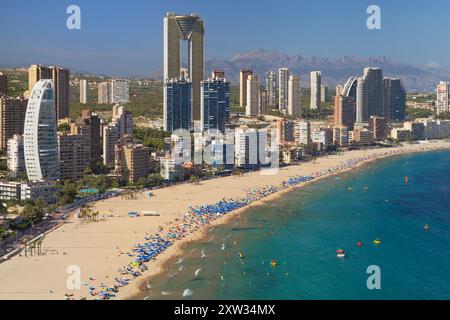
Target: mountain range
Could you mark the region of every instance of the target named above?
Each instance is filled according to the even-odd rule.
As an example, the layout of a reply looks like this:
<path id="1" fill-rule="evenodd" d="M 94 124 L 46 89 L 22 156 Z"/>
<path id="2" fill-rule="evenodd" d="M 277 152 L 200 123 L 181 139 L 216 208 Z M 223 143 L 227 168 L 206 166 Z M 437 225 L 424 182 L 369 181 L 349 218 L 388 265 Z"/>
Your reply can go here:
<path id="1" fill-rule="evenodd" d="M 336 84 L 344 84 L 349 76 L 362 76 L 364 67 L 379 67 L 383 69 L 384 76 L 400 78 L 408 91 L 434 91 L 440 80 L 450 81 L 450 72 L 436 67 L 430 67 L 406 64 L 391 59 L 387 57 L 368 57 L 346 56 L 332 59 L 320 57 L 312 57 L 308 58 L 304 57 L 299 54 L 290 54 L 272 50 L 259 49 L 255 51 L 248 51 L 235 54 L 230 60 L 210 58 L 205 63 L 205 70 L 209 73 L 213 69 L 217 69 L 225 71 L 226 78 L 233 83 L 238 83 L 240 69 L 250 69 L 260 77 L 261 84 L 264 84 L 265 74 L 270 70 L 276 70 L 282 67 L 288 67 L 291 74 L 299 75 L 301 79 L 301 87 L 309 87 L 309 72 L 318 70 L 322 72 L 322 83 L 333 89 Z"/>

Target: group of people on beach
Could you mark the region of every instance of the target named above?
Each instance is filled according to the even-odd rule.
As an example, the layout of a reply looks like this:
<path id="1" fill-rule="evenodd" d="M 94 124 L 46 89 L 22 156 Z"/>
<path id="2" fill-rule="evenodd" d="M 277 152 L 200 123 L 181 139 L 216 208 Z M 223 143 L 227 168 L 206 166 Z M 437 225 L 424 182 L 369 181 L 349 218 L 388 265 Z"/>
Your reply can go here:
<path id="1" fill-rule="evenodd" d="M 360 163 L 382 157 L 402 153 L 402 149 L 391 149 L 381 153 L 372 153 L 365 156 L 357 157 L 343 162 L 336 166 L 318 171 L 308 176 L 298 175 L 289 177 L 278 185 L 269 185 L 259 188 L 253 188 L 244 190 L 246 196 L 234 199 L 223 199 L 213 204 L 208 204 L 197 206 L 190 206 L 188 212 L 183 216 L 168 224 L 164 227 L 160 227 L 157 233 L 152 236 L 146 236 L 144 244 L 136 244 L 130 252 L 119 252 L 133 258 L 129 264 L 119 269 L 120 276 L 114 277 L 114 284 L 111 286 L 107 286 L 102 283 L 97 290 L 94 286 L 89 286 L 89 293 L 98 299 L 110 299 L 115 297 L 120 288 L 126 286 L 135 278 L 140 277 L 147 268 L 146 263 L 154 259 L 172 245 L 176 240 L 184 238 L 189 235 L 215 220 L 231 212 L 249 205 L 268 196 L 291 187 L 300 185 L 316 178 L 338 173 L 355 167 Z M 424 150 L 428 150 L 433 148 L 422 146 L 417 149 Z"/>

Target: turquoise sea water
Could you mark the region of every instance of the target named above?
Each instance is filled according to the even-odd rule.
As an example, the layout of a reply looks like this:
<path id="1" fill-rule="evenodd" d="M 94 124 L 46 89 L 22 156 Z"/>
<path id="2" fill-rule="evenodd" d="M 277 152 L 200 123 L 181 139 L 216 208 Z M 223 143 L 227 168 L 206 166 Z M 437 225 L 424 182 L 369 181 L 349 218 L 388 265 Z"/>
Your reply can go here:
<path id="1" fill-rule="evenodd" d="M 190 299 L 450 299 L 450 151 L 438 151 L 397 157 L 376 162 L 359 171 L 325 179 L 305 188 L 296 190 L 266 205 L 252 209 L 231 223 L 213 228 L 203 241 L 189 244 L 181 262 L 177 258 L 170 262 L 166 272 L 150 280 L 152 291 L 141 294 L 138 298 L 147 296 L 151 299 L 182 299 L 185 289 L 193 290 Z M 369 290 L 366 285 L 367 276 L 366 270 L 369 265 L 378 265 L 381 270 L 381 290 Z M 345 259 L 337 259 L 335 251 L 339 248 L 343 248 L 347 255 Z M 382 245 L 375 246 L 372 241 L 377 238 L 381 239 Z M 269 264 L 273 258 L 279 264 L 273 267 Z M 430 226 L 428 231 L 423 230 L 426 223 Z M 357 241 L 364 243 L 361 247 L 356 246 Z M 239 258 L 239 251 L 244 255 L 244 259 Z M 409 176 L 407 184 L 404 176 Z"/>

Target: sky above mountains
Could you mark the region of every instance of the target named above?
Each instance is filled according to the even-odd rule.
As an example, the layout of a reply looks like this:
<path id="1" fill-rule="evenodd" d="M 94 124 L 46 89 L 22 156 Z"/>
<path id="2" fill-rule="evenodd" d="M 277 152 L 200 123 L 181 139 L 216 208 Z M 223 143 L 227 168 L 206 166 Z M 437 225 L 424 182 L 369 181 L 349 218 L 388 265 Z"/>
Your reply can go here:
<path id="1" fill-rule="evenodd" d="M 0 21 L 0 66 L 13 66 L 37 63 L 62 65 L 78 71 L 117 76 L 136 75 L 147 75 L 162 68 L 163 46 L 163 18 L 166 12 L 175 12 L 181 14 L 197 13 L 204 18 L 206 31 L 206 58 L 228 59 L 238 52 L 255 50 L 259 48 L 270 49 L 290 53 L 298 53 L 306 57 L 315 56 L 333 58 L 348 55 L 368 57 L 373 56 L 386 56 L 402 62 L 450 69 L 450 44 L 448 33 L 450 22 L 448 15 L 450 4 L 448 0 L 419 1 L 415 0 L 377 1 L 355 0 L 338 1 L 326 0 L 315 1 L 293 0 L 268 1 L 264 0 L 228 0 L 224 1 L 208 0 L 84 0 L 80 1 L 70 0 L 0 0 L 3 17 Z M 70 30 L 66 28 L 67 7 L 74 4 L 81 8 L 81 30 Z M 369 30 L 365 24 L 369 15 L 366 11 L 370 4 L 377 4 L 381 10 L 381 30 Z"/>

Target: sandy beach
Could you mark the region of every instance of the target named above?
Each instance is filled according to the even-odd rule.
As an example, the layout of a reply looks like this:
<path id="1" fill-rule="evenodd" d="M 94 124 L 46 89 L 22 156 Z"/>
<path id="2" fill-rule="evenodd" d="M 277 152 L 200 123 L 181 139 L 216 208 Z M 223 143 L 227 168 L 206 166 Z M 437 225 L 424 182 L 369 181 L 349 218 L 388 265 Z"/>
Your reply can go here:
<path id="1" fill-rule="evenodd" d="M 85 296 L 88 300 L 98 298 L 89 294 L 88 286 L 98 287 L 103 283 L 109 286 L 113 284 L 115 277 L 120 276 L 119 269 L 133 261 L 133 257 L 129 253 L 135 244 L 145 243 L 144 238 L 156 234 L 160 226 L 165 227 L 186 214 L 191 206 L 216 203 L 224 198 L 233 199 L 244 196 L 247 189 L 279 184 L 290 177 L 317 175 L 313 182 L 333 174 L 359 167 L 373 160 L 400 154 L 450 148 L 450 142 L 442 141 L 434 141 L 429 143 L 406 145 L 401 147 L 350 151 L 342 154 L 323 157 L 307 162 L 282 168 L 274 175 L 263 175 L 259 172 L 248 173 L 241 176 L 232 176 L 203 181 L 198 185 L 186 184 L 155 190 L 152 197 L 148 197 L 146 192 L 139 193 L 135 200 L 127 200 L 120 197 L 112 198 L 95 203 L 93 209 L 100 212 L 101 219 L 97 222 L 83 223 L 73 215 L 67 223 L 45 236 L 42 248 L 43 254 L 30 256 L 18 255 L 0 264 L 0 299 L 64 299 L 66 293 L 72 293 L 75 300 Z M 135 295 L 140 284 L 147 278 L 159 272 L 167 259 L 180 253 L 182 246 L 188 242 L 201 238 L 207 228 L 212 225 L 222 223 L 245 210 L 250 206 L 261 205 L 295 188 L 306 186 L 306 182 L 272 194 L 245 207 L 234 211 L 220 218 L 178 241 L 145 265 L 149 269 L 120 289 L 115 299 L 125 299 Z M 69 266 L 80 266 L 82 289 L 69 290 L 66 283 L 69 276 L 67 270 Z M 128 216 L 128 211 L 155 211 L 159 216 L 140 216 L 133 218 Z"/>

